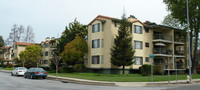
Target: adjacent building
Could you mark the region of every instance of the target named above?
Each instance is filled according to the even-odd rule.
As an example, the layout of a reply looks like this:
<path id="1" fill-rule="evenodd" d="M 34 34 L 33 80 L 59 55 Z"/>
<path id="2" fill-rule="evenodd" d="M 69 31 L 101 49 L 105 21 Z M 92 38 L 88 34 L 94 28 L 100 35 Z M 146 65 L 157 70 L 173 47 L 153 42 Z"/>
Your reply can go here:
<path id="1" fill-rule="evenodd" d="M 56 44 L 58 40 L 57 39 L 53 37 L 51 38 L 47 37 L 44 42 L 43 40 L 40 44 L 42 50 L 41 55 L 41 63 L 40 67 L 42 67 L 49 68 L 51 63 L 51 59 L 53 58 L 52 51 L 54 49 L 55 49 Z"/>
<path id="2" fill-rule="evenodd" d="M 21 51 L 25 51 L 26 46 L 31 45 L 37 44 L 35 43 L 20 42 L 15 42 L 13 45 L 12 55 L 12 59 L 17 58 L 19 58 L 19 55 Z"/>
<path id="3" fill-rule="evenodd" d="M 132 44 L 136 52 L 135 53 L 134 64 L 126 67 L 127 71 L 138 70 L 141 65 L 145 64 L 149 64 L 151 63 L 151 59 L 149 57 L 150 54 L 154 54 L 155 58 L 152 60 L 155 65 L 161 64 L 165 66 L 167 66 L 163 69 L 167 69 L 168 60 L 169 62 L 171 71 L 175 69 L 175 62 L 177 62 L 177 68 L 182 69 L 187 69 L 188 67 L 187 59 L 186 54 L 187 49 L 186 47 L 187 45 L 185 36 L 187 35 L 180 33 L 183 31 L 178 29 L 162 25 L 157 25 L 156 23 L 152 23 L 148 21 L 147 21 L 143 23 L 136 18 L 132 15 L 128 18 L 128 21 L 130 25 L 129 30 L 132 34 Z M 87 57 L 85 61 L 85 64 L 88 69 L 94 72 L 109 73 L 115 73 L 122 67 L 117 67 L 111 64 L 110 60 L 111 56 L 111 54 L 110 56 L 111 50 L 109 50 L 113 47 L 115 38 L 118 33 L 119 23 L 119 19 L 116 18 L 99 15 L 93 20 L 88 24 L 88 52 Z"/>
<path id="4" fill-rule="evenodd" d="M 11 58 L 12 52 L 12 47 L 11 46 L 7 46 L 5 47 L 1 47 L 1 51 L 3 49 L 6 51 L 2 54 L 0 54 L 0 58 L 4 60 L 5 63 L 13 63 L 13 59 Z"/>

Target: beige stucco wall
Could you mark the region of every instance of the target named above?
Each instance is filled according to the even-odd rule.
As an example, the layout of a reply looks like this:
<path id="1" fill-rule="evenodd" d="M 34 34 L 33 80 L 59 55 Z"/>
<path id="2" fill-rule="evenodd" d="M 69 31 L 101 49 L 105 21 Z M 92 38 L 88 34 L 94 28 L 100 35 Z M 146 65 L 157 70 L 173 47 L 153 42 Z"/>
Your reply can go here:
<path id="1" fill-rule="evenodd" d="M 118 31 L 119 23 L 118 23 L 116 28 L 114 25 L 115 22 L 110 19 L 107 19 L 103 18 L 104 21 L 105 19 L 105 23 L 100 22 L 102 21 L 96 20 L 92 23 L 92 24 L 88 26 L 88 52 L 87 57 L 88 59 L 86 67 L 91 68 L 119 68 L 117 67 L 112 65 L 110 62 L 111 55 L 110 54 L 110 49 L 113 47 L 114 43 L 114 38 L 118 35 Z M 155 43 L 153 43 L 153 31 L 163 32 L 161 34 L 173 36 L 172 37 L 172 41 L 170 42 L 163 42 L 167 45 L 164 48 L 172 50 L 172 57 L 170 57 L 170 62 L 173 64 L 169 67 L 174 68 L 174 47 L 175 49 L 174 40 L 174 31 L 173 29 L 167 30 L 158 29 L 154 30 L 155 29 L 149 29 L 149 33 L 146 33 L 145 30 L 144 25 L 139 22 L 134 22 L 136 23 L 132 23 L 132 35 L 133 39 L 132 41 L 132 45 L 134 45 L 134 40 L 141 41 L 142 41 L 143 45 L 143 49 L 135 49 L 135 57 L 142 57 L 143 59 L 143 64 L 150 64 L 151 62 L 151 58 L 148 63 L 145 60 L 146 57 L 149 57 L 149 54 L 153 54 L 153 47 Z M 100 55 L 99 64 L 91 64 L 91 59 L 93 55 Z M 100 48 L 92 48 L 92 40 L 96 40 L 94 39 L 100 39 Z M 100 32 L 98 32 L 92 33 L 92 25 L 99 23 L 100 23 Z M 138 34 L 134 33 L 134 25 L 137 25 L 142 26 L 142 34 Z M 126 67 L 126 69 L 130 69 L 129 68 L 133 69 L 137 69 L 142 65 L 134 65 L 133 63 L 133 65 Z M 101 43 L 102 38 L 104 41 L 104 46 L 103 49 L 101 45 L 102 41 Z M 101 62 L 101 55 L 103 55 L 103 65 Z M 145 43 L 149 43 L 149 47 L 145 47 Z M 102 30 L 102 24 L 104 25 L 103 29 L 105 30 L 103 32 Z M 129 21 L 133 21 L 136 19 L 129 19 Z M 183 47 L 184 49 L 184 45 L 180 47 Z"/>

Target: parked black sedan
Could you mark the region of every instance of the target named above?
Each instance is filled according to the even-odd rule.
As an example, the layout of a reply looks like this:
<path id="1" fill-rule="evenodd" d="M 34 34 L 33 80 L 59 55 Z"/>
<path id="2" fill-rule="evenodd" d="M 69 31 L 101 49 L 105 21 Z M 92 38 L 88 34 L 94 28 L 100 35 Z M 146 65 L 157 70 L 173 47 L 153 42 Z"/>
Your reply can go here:
<path id="1" fill-rule="evenodd" d="M 26 73 L 25 71 L 24 78 L 32 78 L 30 79 L 42 77 L 44 80 L 47 76 L 47 72 L 42 68 L 30 68 L 29 71 L 28 69 Z"/>

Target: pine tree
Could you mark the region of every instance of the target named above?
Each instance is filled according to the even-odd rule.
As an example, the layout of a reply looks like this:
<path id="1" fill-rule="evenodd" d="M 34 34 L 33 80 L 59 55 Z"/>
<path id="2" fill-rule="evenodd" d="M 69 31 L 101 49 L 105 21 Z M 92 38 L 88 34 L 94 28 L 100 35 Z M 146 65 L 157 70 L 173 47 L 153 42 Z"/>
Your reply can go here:
<path id="1" fill-rule="evenodd" d="M 111 50 L 111 62 L 114 66 L 115 65 L 119 67 L 122 66 L 123 68 L 123 74 L 125 74 L 125 66 L 129 66 L 133 64 L 134 62 L 133 63 L 134 55 L 135 51 L 132 46 L 132 39 L 131 34 L 128 30 L 128 28 L 130 25 L 125 16 L 125 14 L 123 14 L 122 19 L 120 21 L 120 26 L 118 31 L 118 35 L 116 36 L 114 45 L 112 49 Z"/>

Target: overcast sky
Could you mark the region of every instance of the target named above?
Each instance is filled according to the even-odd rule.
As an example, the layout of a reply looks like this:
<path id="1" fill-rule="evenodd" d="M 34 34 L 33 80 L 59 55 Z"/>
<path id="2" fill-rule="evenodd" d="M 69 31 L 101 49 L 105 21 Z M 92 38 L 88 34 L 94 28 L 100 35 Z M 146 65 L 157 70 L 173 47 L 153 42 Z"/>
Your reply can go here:
<path id="1" fill-rule="evenodd" d="M 163 2 L 163 0 L 0 0 L 0 36 L 1 34 L 5 40 L 8 37 L 12 27 L 15 24 L 26 26 L 31 25 L 35 34 L 35 42 L 40 43 L 40 42 L 45 40 L 46 37 L 60 37 L 60 36 L 62 32 L 69 23 L 74 21 L 75 17 L 77 20 L 83 24 L 87 24 L 91 21 L 97 16 L 99 15 L 103 15 L 117 18 L 121 18 L 121 17 L 123 10 L 123 6 L 125 9 L 127 17 L 131 15 L 133 15 L 138 19 L 143 22 L 147 20 L 160 24 L 161 22 L 168 13 L 167 9 L 166 11 L 166 6 Z"/>

